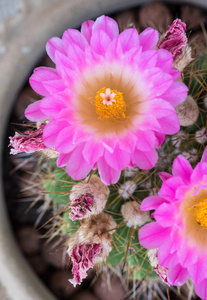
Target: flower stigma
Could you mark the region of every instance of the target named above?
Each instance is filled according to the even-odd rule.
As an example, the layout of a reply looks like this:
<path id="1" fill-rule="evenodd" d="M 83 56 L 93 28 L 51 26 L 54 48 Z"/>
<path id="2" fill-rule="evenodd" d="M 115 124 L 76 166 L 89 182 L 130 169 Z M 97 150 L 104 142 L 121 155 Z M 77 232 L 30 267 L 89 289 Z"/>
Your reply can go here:
<path id="1" fill-rule="evenodd" d="M 112 120 L 117 119 L 127 118 L 126 113 L 125 115 L 126 109 L 126 103 L 123 96 L 123 93 L 120 92 L 116 90 L 112 90 L 109 88 L 102 87 L 96 94 L 95 101 L 96 108 L 96 112 L 99 116 L 98 119 L 108 119 Z"/>

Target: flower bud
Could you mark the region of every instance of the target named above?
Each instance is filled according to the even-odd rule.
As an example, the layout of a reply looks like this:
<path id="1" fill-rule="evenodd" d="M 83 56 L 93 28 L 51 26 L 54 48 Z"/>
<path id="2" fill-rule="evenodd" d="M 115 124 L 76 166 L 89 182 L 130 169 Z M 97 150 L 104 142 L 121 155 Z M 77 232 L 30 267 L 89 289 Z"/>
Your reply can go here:
<path id="1" fill-rule="evenodd" d="M 92 215 L 96 215 L 103 211 L 107 201 L 109 193 L 108 187 L 103 184 L 100 178 L 96 175 L 92 175 L 90 179 L 86 178 L 85 180 L 74 185 L 71 191 L 70 197 L 71 203 L 69 207 L 71 210 L 70 216 L 71 220 L 87 218 Z"/>
<path id="2" fill-rule="evenodd" d="M 74 276 L 73 280 L 68 280 L 75 286 L 83 281 L 81 280 L 87 277 L 87 270 L 91 268 L 96 264 L 105 261 L 108 255 L 112 249 L 111 245 L 112 239 L 112 235 L 116 226 L 114 219 L 109 215 L 105 213 L 101 213 L 98 215 L 92 216 L 84 221 L 78 230 L 75 235 L 73 235 L 69 241 L 69 246 L 67 251 L 72 260 L 73 265 L 72 272 Z"/>

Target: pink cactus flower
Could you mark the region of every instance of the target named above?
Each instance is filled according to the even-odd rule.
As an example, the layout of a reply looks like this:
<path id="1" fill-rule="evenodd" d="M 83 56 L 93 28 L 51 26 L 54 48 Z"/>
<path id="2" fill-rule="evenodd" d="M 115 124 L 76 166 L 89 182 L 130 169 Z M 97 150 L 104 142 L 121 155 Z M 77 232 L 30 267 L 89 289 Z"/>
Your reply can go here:
<path id="1" fill-rule="evenodd" d="M 45 126 L 44 124 L 40 125 L 39 129 L 32 131 L 26 131 L 24 135 L 20 135 L 20 134 L 16 132 L 14 137 L 10 137 L 10 142 L 9 146 L 11 146 L 14 148 L 9 152 L 14 155 L 22 152 L 31 153 L 37 151 L 43 150 L 47 149 L 47 148 L 44 143 L 43 138 L 43 130 Z"/>
<path id="2" fill-rule="evenodd" d="M 151 249 L 158 248 L 158 259 L 161 266 L 168 269 L 167 276 L 167 281 L 172 285 L 182 285 L 190 276 L 193 281 L 196 293 L 203 299 L 207 299 L 207 149 L 206 147 L 201 160 L 193 170 L 187 159 L 180 155 L 174 160 L 172 170 L 172 175 L 165 173 L 160 175 L 164 182 L 157 196 L 151 196 L 144 199 L 141 205 L 141 210 L 155 210 L 153 216 L 156 221 L 143 226 L 139 231 L 139 235 L 140 243 L 146 248 Z"/>
<path id="3" fill-rule="evenodd" d="M 177 81 L 181 73 L 173 67 L 173 55 L 164 49 L 156 50 L 159 37 L 158 31 L 148 28 L 139 35 L 136 29 L 127 29 L 119 34 L 117 23 L 109 17 L 101 16 L 95 22 L 90 20 L 83 23 L 80 31 L 71 28 L 64 32 L 62 39 L 55 37 L 51 38 L 47 44 L 46 49 L 49 56 L 56 63 L 56 69 L 44 67 L 36 68 L 30 79 L 30 84 L 35 91 L 45 98 L 32 104 L 27 108 L 25 114 L 28 119 L 34 121 L 50 120 L 44 129 L 43 139 L 46 146 L 54 149 L 60 153 L 57 161 L 57 166 L 62 167 L 66 166 L 67 173 L 76 181 L 85 178 L 91 169 L 98 169 L 102 181 L 107 185 L 116 183 L 119 179 L 122 170 L 127 167 L 132 168 L 136 165 L 142 169 L 150 169 L 156 164 L 158 157 L 156 149 L 160 147 L 164 140 L 166 134 L 173 134 L 179 131 L 179 120 L 173 107 L 185 101 L 187 94 L 187 87 L 182 83 Z"/>
<path id="4" fill-rule="evenodd" d="M 73 221 L 77 219 L 83 219 L 86 214 L 87 211 L 91 211 L 90 206 L 91 206 L 93 202 L 93 198 L 87 194 L 78 199 L 73 200 L 69 207 L 71 210 L 70 214 L 69 215 L 70 219 Z"/>
<path id="5" fill-rule="evenodd" d="M 163 38 L 162 38 L 158 44 L 158 48 L 161 49 L 165 49 L 172 53 L 174 59 L 180 54 L 183 48 L 187 46 L 187 37 L 185 32 L 186 28 L 186 24 L 181 21 L 180 19 L 176 19 L 169 28 Z"/>
<path id="6" fill-rule="evenodd" d="M 68 280 L 73 284 L 74 288 L 76 285 L 81 283 L 83 279 L 87 277 L 87 271 L 94 266 L 94 260 L 97 255 L 101 252 L 102 246 L 103 245 L 99 244 L 93 243 L 95 244 L 86 244 L 78 245 L 72 249 L 70 256 L 71 256 L 72 261 L 73 265 L 72 272 L 74 276 L 73 280 Z"/>

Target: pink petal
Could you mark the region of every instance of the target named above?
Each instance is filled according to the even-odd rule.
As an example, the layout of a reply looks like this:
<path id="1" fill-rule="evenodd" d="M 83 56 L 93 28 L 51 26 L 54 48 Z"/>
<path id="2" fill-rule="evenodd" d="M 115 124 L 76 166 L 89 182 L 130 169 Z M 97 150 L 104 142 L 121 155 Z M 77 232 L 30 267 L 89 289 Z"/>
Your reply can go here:
<path id="1" fill-rule="evenodd" d="M 42 111 L 47 117 L 48 119 L 55 118 L 60 111 L 64 108 L 66 108 L 66 107 L 65 103 L 57 98 L 48 96 L 48 97 L 43 98 L 43 99 L 40 104 L 40 107 Z"/>
<path id="2" fill-rule="evenodd" d="M 175 82 L 162 94 L 162 98 L 169 102 L 173 107 L 174 107 L 180 104 L 186 100 L 188 92 L 188 88 L 184 83 L 180 82 Z"/>
<path id="3" fill-rule="evenodd" d="M 42 100 L 38 100 L 40 101 L 37 101 L 31 104 L 26 108 L 25 113 L 26 118 L 30 120 L 31 121 L 42 121 L 47 119 L 47 117 L 44 113 L 41 108 L 41 104 Z"/>
<path id="4" fill-rule="evenodd" d="M 85 161 L 82 154 L 84 146 L 84 143 L 78 145 L 72 152 L 66 167 L 66 172 L 75 180 L 80 180 L 86 177 L 90 171 L 91 170 L 91 166 Z"/>
<path id="5" fill-rule="evenodd" d="M 72 60 L 70 61 L 64 54 L 57 52 L 55 56 L 56 60 L 56 68 L 58 73 L 64 80 L 65 85 L 71 88 L 71 84 L 81 75 L 80 71 L 77 66 Z"/>
<path id="6" fill-rule="evenodd" d="M 142 71 L 143 70 L 147 68 L 152 68 L 156 66 L 158 54 L 156 50 L 149 50 L 147 51 L 143 51 L 140 57 L 139 67 Z"/>
<path id="7" fill-rule="evenodd" d="M 161 172 L 160 171 L 159 176 L 164 183 L 165 181 L 172 177 L 172 175 L 166 172 Z"/>
<path id="8" fill-rule="evenodd" d="M 172 174 L 175 176 L 180 176 L 182 178 L 183 182 L 187 184 L 190 183 L 190 178 L 193 170 L 188 160 L 181 155 L 180 155 L 174 160 L 172 170 Z"/>
<path id="9" fill-rule="evenodd" d="M 188 266 L 189 273 L 193 282 L 196 284 L 200 282 L 205 278 L 207 278 L 207 259 L 205 255 L 202 255 L 195 264 L 190 264 L 192 265 Z"/>
<path id="10" fill-rule="evenodd" d="M 132 157 L 132 159 L 133 163 L 137 165 L 140 168 L 145 170 L 150 169 L 154 167 L 158 159 L 158 155 L 156 150 L 154 149 L 150 151 L 146 151 L 144 152 L 137 149 L 136 148 Z"/>
<path id="11" fill-rule="evenodd" d="M 47 42 L 46 47 L 46 51 L 49 56 L 54 63 L 56 62 L 55 58 L 55 54 L 57 51 L 63 53 L 65 53 L 63 46 L 62 40 L 60 38 L 56 37 L 53 37 Z"/>
<path id="12" fill-rule="evenodd" d="M 201 182 L 203 178 L 203 176 L 207 174 L 207 162 L 202 162 L 198 163 L 192 173 L 191 178 L 191 183 L 196 184 L 199 182 Z"/>
<path id="13" fill-rule="evenodd" d="M 160 125 L 156 117 L 152 114 L 149 114 L 147 113 L 139 116 L 140 120 L 139 127 L 140 130 L 147 130 L 160 131 L 161 129 Z M 139 105 L 139 106 L 141 110 L 142 104 Z M 147 114 L 147 118 L 146 116 Z M 150 104 L 150 101 L 149 102 Z"/>
<path id="14" fill-rule="evenodd" d="M 157 64 L 156 66 L 160 68 L 164 71 L 166 72 L 170 72 L 173 66 L 173 59 L 172 54 L 167 51 L 168 50 L 161 49 L 157 51 L 158 58 L 157 59 Z"/>
<path id="15" fill-rule="evenodd" d="M 83 70 L 87 66 L 85 58 L 85 54 L 83 50 L 75 44 L 71 43 L 72 44 L 68 44 L 67 49 L 67 55 L 72 62 L 76 65 L 78 66 L 79 70 Z"/>
<path id="16" fill-rule="evenodd" d="M 120 135 L 119 141 L 119 145 L 120 149 L 125 151 L 129 153 L 133 153 L 133 151 L 134 151 L 137 140 L 136 135 L 132 133 L 129 131 L 128 131 L 126 136 L 122 137 Z"/>
<path id="17" fill-rule="evenodd" d="M 115 135 L 114 134 L 113 138 L 109 138 L 102 136 L 100 139 L 100 141 L 108 151 L 112 153 L 114 150 L 116 146 L 117 142 L 117 136 Z"/>
<path id="18" fill-rule="evenodd" d="M 183 238 L 181 244 L 180 242 L 179 251 L 177 251 L 177 256 L 180 264 L 185 268 L 189 268 L 189 266 L 195 264 L 198 259 L 198 252 L 196 248 L 189 247 L 187 243 L 186 238 Z"/>
<path id="19" fill-rule="evenodd" d="M 149 28 L 146 29 L 139 35 L 140 39 L 140 44 L 143 48 L 144 51 L 149 50 L 155 49 L 155 48 L 157 44 L 159 39 L 159 35 L 158 31 L 154 30 L 154 29 L 149 27 Z"/>
<path id="20" fill-rule="evenodd" d="M 103 56 L 105 56 L 106 52 L 106 50 L 110 42 L 111 41 L 109 37 L 104 31 L 100 29 L 101 30 L 96 30 L 93 34 L 91 38 L 91 46 L 94 51 L 99 54 Z"/>
<path id="21" fill-rule="evenodd" d="M 144 199 L 141 204 L 140 209 L 143 211 L 147 211 L 156 209 L 162 204 L 168 200 L 165 200 L 165 199 L 155 195 L 154 196 L 150 196 Z"/>
<path id="22" fill-rule="evenodd" d="M 196 284 L 194 284 L 194 288 L 197 295 L 202 299 L 207 299 L 207 278 L 206 278 L 200 282 Z"/>
<path id="23" fill-rule="evenodd" d="M 150 68 L 143 71 L 142 76 L 145 81 L 148 82 L 150 89 L 150 95 L 152 99 L 153 99 L 160 96 L 173 84 L 174 80 L 172 76 L 167 73 L 163 72 L 160 68 L 154 67 L 152 68 Z"/>
<path id="24" fill-rule="evenodd" d="M 176 112 L 172 105 L 162 99 L 156 98 L 150 101 L 150 109 L 151 113 L 153 113 L 156 117 L 156 118 L 160 119 L 161 118 L 170 116 L 176 114 Z"/>
<path id="25" fill-rule="evenodd" d="M 154 149 L 155 147 L 156 138 L 154 132 L 152 131 L 144 131 L 138 130 L 136 134 L 137 141 L 136 144 L 137 149 L 141 150 L 142 151 L 150 151 Z"/>
<path id="26" fill-rule="evenodd" d="M 73 44 L 77 45 L 80 49 L 84 50 L 88 43 L 86 39 L 82 33 L 78 30 L 74 29 L 69 29 L 65 31 L 62 38 L 63 45 L 66 53 L 68 54 L 68 48 L 70 48 L 71 44 Z"/>
<path id="27" fill-rule="evenodd" d="M 119 33 L 119 30 L 118 25 L 115 20 L 109 17 L 105 16 L 99 16 L 101 17 L 97 18 L 93 26 L 92 31 L 92 35 L 97 31 L 101 30 L 105 33 L 107 34 L 110 39 L 114 39 Z"/>
<path id="28" fill-rule="evenodd" d="M 174 134 L 178 132 L 180 128 L 179 120 L 177 115 L 178 114 L 174 113 L 172 115 L 165 117 L 159 118 L 158 121 L 162 129 L 161 132 L 165 133 L 166 134 Z"/>
<path id="29" fill-rule="evenodd" d="M 137 30 L 132 28 L 129 28 L 120 33 L 120 36 L 119 34 L 118 38 L 120 41 L 122 47 L 123 53 L 124 53 L 130 50 L 135 47 L 138 48 L 139 46 L 139 36 Z"/>
<path id="30" fill-rule="evenodd" d="M 67 127 L 63 128 L 58 135 L 56 141 L 56 145 L 55 149 L 57 152 L 61 152 L 67 154 L 67 153 L 72 151 L 77 145 L 78 144 L 73 143 L 73 139 L 75 132 L 75 130 L 76 128 L 72 126 Z"/>
<path id="31" fill-rule="evenodd" d="M 68 162 L 71 155 L 71 153 L 67 154 L 60 153 L 57 159 L 57 167 L 62 167 L 66 166 Z"/>
<path id="32" fill-rule="evenodd" d="M 157 208 L 153 215 L 153 216 L 156 220 L 162 227 L 166 227 L 173 226 L 174 223 L 176 223 L 175 216 L 175 215 L 177 212 L 176 206 L 171 205 L 173 204 L 163 203 Z"/>
<path id="33" fill-rule="evenodd" d="M 89 164 L 93 166 L 99 159 L 103 154 L 104 152 L 104 147 L 100 142 L 93 139 L 91 139 L 87 142 L 86 142 L 83 150 L 83 154 L 84 158 L 87 162 Z"/>
<path id="34" fill-rule="evenodd" d="M 147 249 L 151 249 L 158 248 L 168 237 L 170 233 L 170 229 L 168 228 L 164 228 L 161 226 L 156 222 L 152 222 L 145 225 L 141 228 L 139 230 L 139 239 L 140 243 L 143 247 Z"/>
<path id="35" fill-rule="evenodd" d="M 168 268 L 172 268 L 176 266 L 178 262 L 177 253 L 176 251 L 173 251 L 173 249 L 175 246 L 173 245 L 174 241 L 172 242 L 169 238 L 159 247 L 158 252 L 158 258 L 160 265 L 165 267 Z M 174 242 L 177 244 L 177 241 Z"/>
<path id="36" fill-rule="evenodd" d="M 154 133 L 157 139 L 158 146 L 157 144 L 156 147 L 156 148 L 160 148 L 162 144 L 165 140 L 165 134 L 164 134 L 160 132 L 155 131 Z"/>
<path id="37" fill-rule="evenodd" d="M 112 61 L 112 63 L 115 59 L 119 60 L 122 56 L 123 59 L 123 52 L 121 42 L 119 36 L 118 36 L 110 42 L 106 50 L 106 56 L 107 60 Z"/>
<path id="38" fill-rule="evenodd" d="M 168 270 L 167 278 L 169 282 L 171 285 L 175 285 L 179 286 L 185 283 L 189 276 L 188 270 L 184 268 L 179 264 L 178 264 L 173 268 Z"/>
<path id="39" fill-rule="evenodd" d="M 101 157 L 98 161 L 98 168 L 100 177 L 102 181 L 105 185 L 109 185 L 117 183 L 120 177 L 121 171 L 117 170 L 114 169 L 109 166 L 105 160 L 104 157 Z"/>
<path id="40" fill-rule="evenodd" d="M 65 80 L 59 79 L 57 80 L 52 80 L 43 82 L 43 85 L 46 90 L 47 90 L 50 95 L 54 95 L 54 94 L 64 91 L 66 88 L 64 81 Z"/>
<path id="41" fill-rule="evenodd" d="M 114 153 L 108 152 L 110 151 L 105 150 L 105 154 L 104 156 L 106 161 L 109 166 L 116 170 L 122 170 L 126 168 L 129 165 L 130 161 L 130 155 L 129 153 L 122 150 L 118 147 L 116 147 L 113 152 Z"/>
<path id="42" fill-rule="evenodd" d="M 52 148 L 55 147 L 55 142 L 56 144 L 57 137 L 59 133 L 63 128 L 68 127 L 68 122 L 64 120 L 52 120 L 45 126 L 43 134 L 43 139 L 45 144 L 48 148 Z"/>
<path id="43" fill-rule="evenodd" d="M 44 67 L 39 67 L 35 69 L 33 74 L 32 75 L 29 80 L 31 86 L 35 92 L 41 95 L 46 96 L 49 94 L 47 89 L 45 88 L 44 83 L 48 81 L 52 82 L 50 81 L 60 80 L 56 70 L 52 68 Z"/>
<path id="44" fill-rule="evenodd" d="M 181 178 L 177 176 L 174 176 L 170 178 L 163 183 L 161 188 L 159 192 L 159 196 L 160 196 L 167 199 L 172 202 L 176 201 L 176 191 L 179 187 L 184 186 L 184 183 Z"/>
<path id="45" fill-rule="evenodd" d="M 81 28 L 81 32 L 84 37 L 85 37 L 88 42 L 89 44 L 90 42 L 90 41 L 92 33 L 92 28 L 94 24 L 94 21 L 90 20 L 83 22 Z"/>
<path id="46" fill-rule="evenodd" d="M 207 146 L 204 150 L 204 151 L 202 155 L 201 162 L 207 162 Z"/>

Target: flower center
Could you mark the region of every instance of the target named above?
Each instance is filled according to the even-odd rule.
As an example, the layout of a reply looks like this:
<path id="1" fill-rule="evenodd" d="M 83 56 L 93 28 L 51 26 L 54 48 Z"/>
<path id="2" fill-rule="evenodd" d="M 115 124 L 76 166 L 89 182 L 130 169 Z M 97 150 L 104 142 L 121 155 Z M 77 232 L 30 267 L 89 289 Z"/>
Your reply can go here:
<path id="1" fill-rule="evenodd" d="M 196 206 L 197 211 L 196 220 L 200 226 L 204 226 L 207 227 L 207 202 L 205 201 L 201 201 L 197 207 Z"/>
<path id="2" fill-rule="evenodd" d="M 125 115 L 126 109 L 126 105 L 125 101 L 123 97 L 123 93 L 120 92 L 116 90 L 112 90 L 109 88 L 102 87 L 96 94 L 95 101 L 96 108 L 96 112 L 99 116 L 98 119 L 109 119 L 113 120 L 114 119 L 118 119 L 127 118 L 126 113 Z"/>

